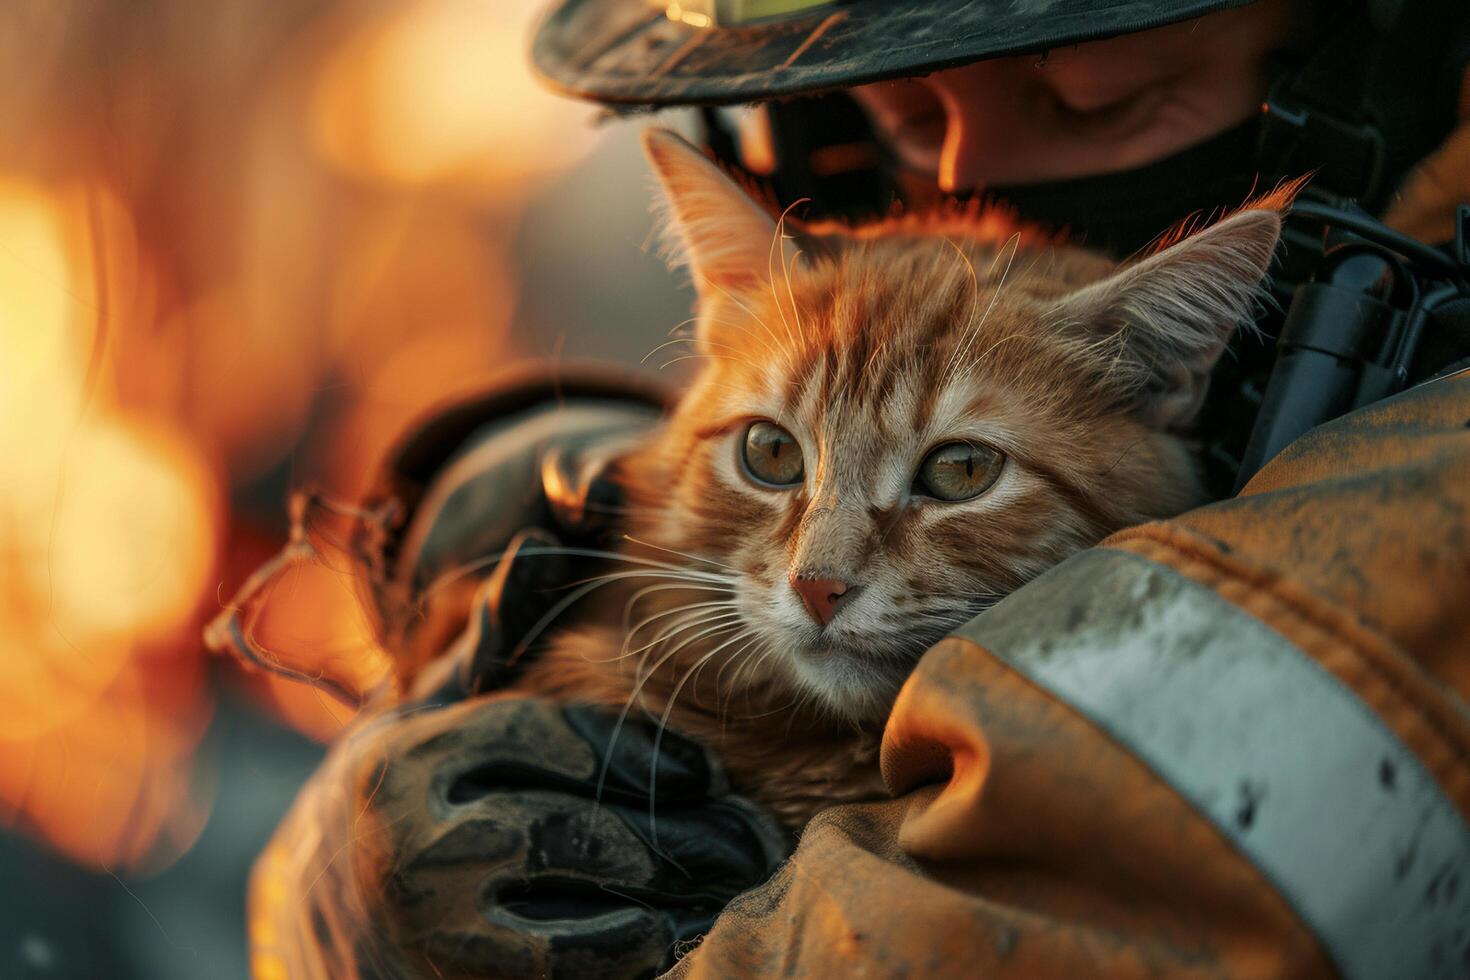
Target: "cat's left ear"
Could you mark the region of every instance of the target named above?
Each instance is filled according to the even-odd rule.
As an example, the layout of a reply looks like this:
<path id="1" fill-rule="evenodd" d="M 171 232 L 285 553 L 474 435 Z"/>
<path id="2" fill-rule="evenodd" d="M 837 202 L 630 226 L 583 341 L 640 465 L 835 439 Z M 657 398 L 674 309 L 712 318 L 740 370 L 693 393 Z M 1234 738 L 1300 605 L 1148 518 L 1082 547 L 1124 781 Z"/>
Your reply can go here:
<path id="1" fill-rule="evenodd" d="M 691 144 L 669 130 L 653 128 L 643 132 L 644 149 L 658 179 L 669 209 L 667 233 L 672 264 L 688 266 L 696 291 L 702 296 L 717 289 L 738 290 L 767 283 L 772 270 L 792 261 L 792 244 L 778 233 L 777 222 L 716 164 Z"/>
<path id="2" fill-rule="evenodd" d="M 1269 206 L 1245 210 L 1073 294 L 1059 308 L 1067 323 L 1082 326 L 1090 339 L 1116 338 L 1122 346 L 1109 359 L 1113 377 L 1132 391 L 1137 412 L 1150 424 L 1163 429 L 1180 429 L 1193 422 L 1207 391 L 1210 373 L 1236 326 L 1250 315 L 1262 289 L 1281 230 L 1280 212 Z"/>

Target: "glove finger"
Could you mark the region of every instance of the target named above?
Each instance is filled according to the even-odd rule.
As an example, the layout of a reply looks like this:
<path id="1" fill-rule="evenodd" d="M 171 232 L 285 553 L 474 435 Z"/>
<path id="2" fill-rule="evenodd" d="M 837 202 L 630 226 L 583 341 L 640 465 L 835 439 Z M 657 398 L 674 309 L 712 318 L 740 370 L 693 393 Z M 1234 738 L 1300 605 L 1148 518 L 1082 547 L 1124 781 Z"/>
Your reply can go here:
<path id="1" fill-rule="evenodd" d="M 553 535 L 540 528 L 522 530 L 513 538 L 491 576 L 477 593 L 470 629 L 475 633 L 465 665 L 465 687 L 473 693 L 504 689 L 517 673 L 518 661 L 532 632 L 538 628 L 559 597 L 559 589 L 571 574 L 566 556 L 555 551 L 559 543 Z"/>
<path id="2" fill-rule="evenodd" d="M 465 627 L 451 647 L 416 677 L 409 701 L 420 706 L 449 704 L 482 693 L 505 689 L 515 678 L 521 641 L 557 600 L 556 587 L 570 574 L 565 556 L 551 552 L 559 544 L 553 535 L 535 527 L 516 534 L 488 578 L 475 590 Z"/>
<path id="3" fill-rule="evenodd" d="M 499 823 L 526 830 L 527 871 L 573 878 L 588 876 L 625 887 L 684 897 L 707 893 L 723 901 L 767 877 L 788 851 L 785 835 L 775 823 L 739 798 L 709 793 L 713 769 L 703 749 L 671 732 L 660 743 L 660 761 L 658 795 L 651 806 L 643 778 L 651 757 L 652 733 L 648 725 L 631 723 L 624 728 L 637 770 L 639 785 L 598 783 L 601 762 L 618 719 L 607 710 L 524 699 L 463 704 L 409 723 L 423 726 L 420 734 L 400 730 L 382 791 L 438 819 L 465 824 L 475 848 L 505 845 L 492 830 Z M 614 750 L 619 765 L 630 766 L 629 757 Z"/>
<path id="4" fill-rule="evenodd" d="M 593 538 L 604 536 L 617 522 L 623 499 L 622 491 L 614 478 L 617 463 L 647 431 L 641 426 L 622 435 L 599 434 L 595 441 L 559 444 L 548 448 L 541 458 L 541 477 L 545 497 L 558 526 L 574 536 Z"/>
<path id="5" fill-rule="evenodd" d="M 698 809 L 670 813 L 659 819 L 656 837 L 649 832 L 649 813 L 618 805 L 604 805 L 557 796 L 559 804 L 525 823 L 528 851 L 523 873 L 492 886 L 493 905 L 518 921 L 521 930 L 539 931 L 547 924 L 576 920 L 578 929 L 589 935 L 599 933 L 615 916 L 629 912 L 654 913 L 671 942 L 691 939 L 705 932 L 729 900 L 766 880 L 789 850 L 778 828 L 735 800 L 713 801 Z M 487 803 L 498 815 L 514 810 L 513 795 L 487 797 Z"/>
<path id="6" fill-rule="evenodd" d="M 603 708 L 584 705 L 569 705 L 561 710 L 567 726 L 597 753 L 599 762 L 598 783 L 604 798 L 624 802 L 645 801 L 655 792 L 660 803 L 671 807 L 698 802 L 727 791 L 726 781 L 703 747 L 666 728 L 660 736 L 658 727 L 640 718 L 619 716 Z"/>
<path id="7" fill-rule="evenodd" d="M 447 831 L 417 858 L 408 858 L 400 874 L 422 876 L 416 884 L 428 895 L 452 890 L 470 868 L 483 869 L 472 893 L 479 896 L 474 915 L 456 916 L 455 936 L 518 937 L 521 943 L 544 951 L 551 976 L 631 976 L 652 973 L 667 966 L 676 934 L 669 912 L 676 902 L 650 902 L 650 883 L 657 875 L 656 860 L 616 814 L 578 798 L 551 792 L 515 790 L 487 795 L 459 805 L 445 817 Z M 707 927 L 720 906 L 714 905 L 692 915 Z"/>
<path id="8" fill-rule="evenodd" d="M 520 532 L 512 539 L 483 590 L 491 622 L 507 649 L 514 649 L 541 620 L 560 597 L 559 592 L 574 574 L 565 555 L 558 552 L 559 540 L 550 532 L 537 528 L 530 528 Z"/>
<path id="9" fill-rule="evenodd" d="M 673 965 L 676 937 L 666 916 L 646 908 L 630 908 L 593 918 L 548 920 L 539 922 L 518 917 L 512 920 L 521 929 L 546 941 L 548 966 L 547 971 L 519 976 L 548 976 L 555 980 L 626 980 L 633 977 L 650 977 L 664 972 Z"/>
<path id="10" fill-rule="evenodd" d="M 663 807 L 636 809 L 620 805 L 613 808 L 655 858 L 655 874 L 647 887 L 670 896 L 682 896 L 684 900 L 707 898 L 720 908 L 738 894 L 766 880 L 790 852 L 790 843 L 781 827 L 743 799 L 736 797 L 721 797 L 690 807 Z"/>

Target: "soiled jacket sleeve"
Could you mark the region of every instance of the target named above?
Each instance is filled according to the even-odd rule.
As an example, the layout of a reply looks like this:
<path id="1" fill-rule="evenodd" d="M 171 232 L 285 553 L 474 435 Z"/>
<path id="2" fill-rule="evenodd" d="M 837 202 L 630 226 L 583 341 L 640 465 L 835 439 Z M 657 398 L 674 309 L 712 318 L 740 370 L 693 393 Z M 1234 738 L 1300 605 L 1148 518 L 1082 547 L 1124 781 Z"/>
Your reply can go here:
<path id="1" fill-rule="evenodd" d="M 1301 895 L 1274 884 L 1241 845 L 1257 809 L 1277 801 L 1263 789 L 1224 810 L 1233 828 L 1215 820 L 1110 731 L 987 647 L 985 623 L 1005 602 L 928 652 L 898 699 L 882 745 L 883 770 L 892 801 L 830 810 L 809 825 L 792 860 L 767 885 L 730 905 L 703 944 L 672 971 L 678 977 L 830 977 L 839 962 L 843 976 L 1077 977 L 1106 976 L 1318 977 L 1334 975 L 1334 949 L 1303 917 Z M 1470 818 L 1470 379 L 1462 376 L 1428 384 L 1314 431 L 1266 467 L 1238 498 L 1119 534 L 1080 558 L 1105 569 L 1122 562 L 1153 569 L 1268 634 L 1367 712 L 1436 782 L 1451 821 Z M 1442 900 L 1449 879 L 1441 868 L 1409 903 L 1388 896 L 1394 881 L 1419 872 L 1411 839 L 1382 867 L 1384 914 Z M 1052 595 L 1031 607 L 1056 611 L 1031 619 L 1029 640 L 1044 662 L 1050 633 L 1062 637 L 1072 625 L 1067 595 Z M 1463 927 L 1425 960 L 1436 974 L 1464 976 L 1468 942 Z M 1364 758 L 1365 792 L 1395 793 L 1394 772 L 1381 761 Z M 1121 646 L 1140 628 L 1121 603 L 1110 633 Z M 1173 738 L 1208 744 L 1214 733 L 1191 729 L 1185 716 Z M 1290 829 L 1306 846 L 1324 828 L 1304 824 Z M 1174 636 L 1184 654 L 1210 637 Z M 1044 577 L 1011 598 L 1050 586 Z"/>

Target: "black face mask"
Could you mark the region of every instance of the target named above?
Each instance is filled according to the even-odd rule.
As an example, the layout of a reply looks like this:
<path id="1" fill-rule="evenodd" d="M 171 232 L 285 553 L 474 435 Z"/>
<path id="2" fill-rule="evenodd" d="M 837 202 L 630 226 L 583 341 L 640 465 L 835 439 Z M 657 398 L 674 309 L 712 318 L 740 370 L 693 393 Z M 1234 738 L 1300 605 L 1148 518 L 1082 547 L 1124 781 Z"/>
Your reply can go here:
<path id="1" fill-rule="evenodd" d="M 1184 218 L 1242 205 L 1257 187 L 1259 118 L 1255 118 L 1162 160 L 1132 170 L 1021 186 L 990 186 L 972 194 L 1004 202 L 1015 208 L 1022 218 L 1055 230 L 1068 229 L 1069 241 L 1123 258 L 1142 248 Z M 875 133 L 866 114 L 847 93 L 836 93 L 777 104 L 767 110 L 777 159 L 810 160 L 818 149 L 835 146 L 872 148 L 872 161 L 850 169 L 822 172 L 810 166 L 783 168 L 767 180 L 772 198 L 784 205 L 803 199 L 808 202 L 797 214 L 808 220 L 832 218 L 853 222 L 882 218 L 892 201 L 904 199 L 907 185 L 929 198 L 937 197 L 932 178 L 908 173 Z M 705 110 L 706 138 L 722 159 L 739 166 L 736 138 L 713 110 Z"/>
<path id="2" fill-rule="evenodd" d="M 989 186 L 982 195 L 1015 208 L 1021 218 L 1057 230 L 1067 229 L 1069 242 L 1101 251 L 1120 258 L 1141 250 L 1167 229 L 1196 213 L 1206 217 L 1213 211 L 1238 207 L 1253 193 L 1270 189 L 1257 186 L 1256 156 L 1258 121 L 1254 119 L 1162 160 L 1132 170 L 1021 186 Z"/>

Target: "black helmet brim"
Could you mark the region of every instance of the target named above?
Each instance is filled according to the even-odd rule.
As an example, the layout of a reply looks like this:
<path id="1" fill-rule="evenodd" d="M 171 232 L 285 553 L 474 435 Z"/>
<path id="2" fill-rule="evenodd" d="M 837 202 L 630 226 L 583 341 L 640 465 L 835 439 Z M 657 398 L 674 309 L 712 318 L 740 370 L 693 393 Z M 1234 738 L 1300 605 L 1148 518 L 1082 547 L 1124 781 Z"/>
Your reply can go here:
<path id="1" fill-rule="evenodd" d="M 1251 2 L 1244 0 L 854 0 L 820 6 L 792 18 L 738 27 L 695 27 L 669 18 L 662 7 L 645 0 L 561 0 L 541 22 L 533 40 L 532 63 L 549 84 L 569 94 L 619 108 L 736 104 L 825 91 L 887 79 L 915 76 L 994 57 L 1038 51 L 1150 29 Z"/>

